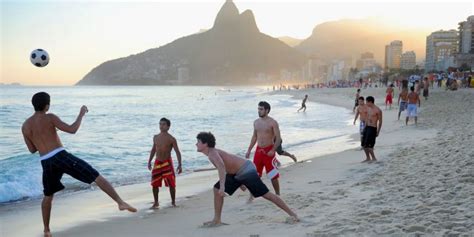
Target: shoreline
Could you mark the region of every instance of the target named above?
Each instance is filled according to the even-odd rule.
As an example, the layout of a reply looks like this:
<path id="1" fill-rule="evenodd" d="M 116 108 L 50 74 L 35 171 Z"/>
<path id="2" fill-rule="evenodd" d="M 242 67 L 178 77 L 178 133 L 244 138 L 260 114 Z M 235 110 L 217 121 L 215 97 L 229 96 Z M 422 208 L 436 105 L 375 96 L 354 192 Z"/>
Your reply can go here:
<path id="1" fill-rule="evenodd" d="M 442 130 L 446 125 L 441 121 L 453 118 L 451 102 L 455 99 L 461 106 L 472 105 L 474 92 L 470 91 L 451 92 L 435 91 L 427 102 L 422 102 L 422 110 L 418 127 L 411 125 L 405 126 L 403 121 L 396 121 L 397 108 L 384 112 L 384 124 L 376 145 L 375 150 L 379 162 L 372 164 L 362 164 L 363 154 L 359 149 L 352 149 L 311 159 L 282 169 L 281 174 L 282 197 L 301 218 L 301 222 L 294 224 L 285 223 L 285 214 L 264 200 L 258 199 L 251 204 L 245 204 L 249 194 L 239 191 L 230 198 L 226 198 L 223 213 L 223 221 L 231 225 L 215 228 L 201 228 L 200 224 L 212 217 L 213 209 L 211 187 L 218 176 L 210 171 L 209 175 L 214 175 L 212 179 L 206 178 L 192 180 L 199 184 L 209 183 L 206 190 L 196 195 L 187 196 L 178 191 L 178 196 L 185 197 L 183 201 L 178 201 L 179 208 L 163 208 L 157 211 L 150 211 L 140 208 L 151 201 L 149 192 L 142 195 L 131 187 L 130 192 L 119 189 L 119 193 L 140 209 L 137 214 L 117 213 L 104 193 L 100 195 L 98 207 L 110 213 L 109 218 L 89 221 L 61 231 L 58 227 L 60 214 L 57 209 L 69 209 L 60 204 L 53 209 L 52 231 L 60 236 L 126 236 L 135 235 L 146 236 L 246 236 L 250 235 L 299 236 L 367 235 L 371 236 L 423 234 L 438 235 L 454 233 L 471 235 L 474 223 L 468 219 L 474 217 L 474 206 L 468 202 L 473 192 L 474 174 L 465 171 L 466 167 L 474 167 L 465 157 L 474 152 L 465 147 L 455 158 L 453 166 L 439 158 L 447 153 L 438 147 L 450 143 L 455 136 L 472 139 L 472 121 L 465 130 L 456 128 L 456 133 Z M 333 89 L 329 92 L 322 92 L 317 89 L 291 92 L 296 99 L 306 93 L 310 94 L 309 102 L 319 95 L 335 103 L 349 103 L 347 108 L 354 104 L 349 95 L 355 90 Z M 379 103 L 385 90 L 380 88 L 362 91 L 373 93 Z M 442 190 L 458 190 L 458 196 L 448 193 L 449 199 L 444 196 L 437 196 L 437 191 Z M 41 216 L 24 216 L 30 223 L 41 224 Z M 471 106 L 468 112 L 457 117 L 465 122 L 473 115 Z M 76 206 L 85 216 L 90 210 Z M 168 198 L 168 193 L 165 189 L 159 199 Z M 452 179 L 445 175 L 446 171 L 457 176 Z M 442 118 L 436 118 L 440 111 L 445 112 Z M 423 192 L 430 193 L 432 198 L 423 196 Z M 449 136 L 439 140 L 440 133 Z M 445 162 L 440 165 L 433 166 L 433 162 Z M 42 229 L 36 228 L 34 233 L 40 234 Z M 419 199 L 424 201 L 425 205 L 417 204 Z M 453 146 L 464 146 L 457 141 Z M 39 206 L 34 206 L 35 211 L 39 213 Z M 440 103 L 440 109 L 432 103 Z M 417 179 L 422 179 L 424 183 L 418 183 Z M 353 128 L 357 135 L 358 126 Z M 264 182 L 269 185 L 268 179 L 264 178 Z M 415 144 L 421 149 L 414 149 Z"/>
<path id="2" fill-rule="evenodd" d="M 60 231 L 67 231 L 68 229 L 96 222 L 101 222 L 105 220 L 112 220 L 133 217 L 122 216 L 120 212 L 116 212 L 107 196 L 101 192 L 95 184 L 89 188 L 76 191 L 70 190 L 55 196 L 53 207 L 55 213 L 59 208 L 59 213 L 52 216 L 52 226 L 57 225 L 53 233 Z M 41 213 L 40 209 L 42 197 L 0 203 L 0 218 L 6 223 L 5 228 L 1 228 L 0 234 L 5 234 L 9 236 L 15 230 L 20 230 L 17 234 L 30 236 L 37 233 L 42 233 L 34 230 L 42 230 Z M 203 168 L 194 170 L 188 173 L 177 176 L 177 181 L 180 187 L 177 190 L 176 203 L 186 202 L 189 198 L 201 195 L 208 191 L 214 182 L 217 176 L 215 169 L 211 168 Z M 152 202 L 151 193 L 151 188 L 148 188 L 150 182 L 140 182 L 140 183 L 121 185 L 115 187 L 117 191 L 125 200 L 139 208 L 143 212 L 148 212 L 148 201 Z M 90 200 L 83 203 L 86 206 L 107 206 L 108 210 L 102 210 L 98 213 L 89 216 L 75 215 L 59 222 L 53 217 L 67 215 L 67 206 L 75 202 L 81 203 L 81 199 L 85 199 Z M 313 156 L 310 158 L 299 160 L 298 163 L 283 161 L 280 170 L 284 169 L 328 155 L 346 151 L 353 148 L 347 148 L 336 152 L 327 151 L 326 154 Z M 167 187 L 160 189 L 160 206 L 165 207 L 165 209 L 170 208 L 170 199 Z M 29 216 L 37 216 L 32 220 L 28 218 L 22 221 L 18 221 L 20 216 L 24 217 Z M 72 209 L 75 211 L 81 211 L 80 207 Z M 196 183 L 195 180 L 202 180 L 204 183 Z M 212 180 L 210 184 L 205 184 L 205 181 Z M 30 226 L 25 229 L 24 226 Z"/>

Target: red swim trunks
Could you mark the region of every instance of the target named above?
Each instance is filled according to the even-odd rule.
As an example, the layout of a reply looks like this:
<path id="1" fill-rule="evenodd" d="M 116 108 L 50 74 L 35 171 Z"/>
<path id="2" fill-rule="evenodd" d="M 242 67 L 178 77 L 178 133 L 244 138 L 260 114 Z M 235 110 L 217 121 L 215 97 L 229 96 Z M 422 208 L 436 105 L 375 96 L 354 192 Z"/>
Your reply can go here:
<path id="1" fill-rule="evenodd" d="M 393 95 L 389 94 L 386 96 L 385 103 L 388 104 L 392 104 L 392 96 Z"/>
<path id="2" fill-rule="evenodd" d="M 174 170 L 172 159 L 173 158 L 170 158 L 164 161 L 160 161 L 156 159 L 152 170 L 152 174 L 151 183 L 152 187 L 162 187 L 162 180 L 164 180 L 165 186 L 168 187 L 176 187 L 175 175 Z"/>
<path id="3" fill-rule="evenodd" d="M 254 157 L 254 163 L 256 167 L 258 173 L 261 178 L 263 171 L 264 166 L 268 178 L 273 179 L 279 178 L 279 174 L 276 163 L 276 159 L 275 154 L 272 158 L 266 154 L 273 148 L 273 145 L 272 145 L 262 148 L 257 146 Z"/>

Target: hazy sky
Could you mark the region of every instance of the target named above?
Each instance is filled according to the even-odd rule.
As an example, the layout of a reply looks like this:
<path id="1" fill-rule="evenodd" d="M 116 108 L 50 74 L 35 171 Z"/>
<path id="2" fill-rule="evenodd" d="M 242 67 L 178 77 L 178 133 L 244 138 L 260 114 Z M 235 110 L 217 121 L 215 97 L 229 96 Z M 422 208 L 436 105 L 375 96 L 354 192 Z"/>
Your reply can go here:
<path id="1" fill-rule="evenodd" d="M 1 1 L 1 56 L 0 60 L 1 82 L 7 83 L 18 82 L 27 85 L 73 85 L 92 69 L 105 61 L 134 54 L 166 44 L 178 38 L 212 27 L 216 15 L 224 1 L 129 1 L 122 2 L 110 1 L 5 1 Z M 471 1 L 461 2 L 431 2 L 427 1 L 417 2 L 402 1 L 397 3 L 380 1 L 372 2 L 342 1 L 254 1 L 234 0 L 241 13 L 248 8 L 253 11 L 260 31 L 275 37 L 288 36 L 306 39 L 317 24 L 327 21 L 349 18 L 379 17 L 385 21 L 395 22 L 403 27 L 420 28 L 432 30 L 457 28 L 458 23 L 474 13 L 474 5 Z M 37 68 L 29 62 L 29 53 L 36 48 L 42 48 L 48 51 L 51 58 L 49 65 L 44 68 Z"/>

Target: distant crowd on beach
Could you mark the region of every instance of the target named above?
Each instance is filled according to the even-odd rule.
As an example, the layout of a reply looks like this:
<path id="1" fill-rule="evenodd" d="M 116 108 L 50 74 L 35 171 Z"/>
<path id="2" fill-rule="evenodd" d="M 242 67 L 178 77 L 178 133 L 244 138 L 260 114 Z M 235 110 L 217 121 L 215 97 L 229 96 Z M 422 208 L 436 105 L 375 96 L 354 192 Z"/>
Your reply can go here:
<path id="1" fill-rule="evenodd" d="M 423 75 L 400 76 L 396 77 L 391 80 L 387 77 L 381 76 L 377 78 L 362 78 L 351 80 L 336 80 L 327 82 L 299 84 L 281 84 L 272 86 L 273 91 L 308 89 L 325 88 L 371 88 L 388 87 L 392 84 L 401 90 L 404 81 L 407 81 L 409 87 L 414 86 L 416 82 L 425 84 L 432 88 L 436 87 L 440 88 L 444 86 L 447 90 L 456 90 L 459 88 L 474 88 L 474 72 L 455 72 L 447 73 L 441 72 L 443 73 L 430 73 Z"/>

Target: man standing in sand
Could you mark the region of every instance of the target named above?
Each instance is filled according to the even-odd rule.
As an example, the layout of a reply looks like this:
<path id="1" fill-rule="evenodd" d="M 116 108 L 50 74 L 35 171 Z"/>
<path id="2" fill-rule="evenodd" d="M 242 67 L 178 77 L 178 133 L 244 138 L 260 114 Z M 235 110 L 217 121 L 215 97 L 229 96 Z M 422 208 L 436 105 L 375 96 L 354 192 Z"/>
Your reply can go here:
<path id="1" fill-rule="evenodd" d="M 410 117 L 414 117 L 415 123 L 416 126 L 417 124 L 417 102 L 419 108 L 421 105 L 421 101 L 419 95 L 419 94 L 414 91 L 416 89 L 413 87 L 410 88 L 411 92 L 408 95 L 408 104 L 407 108 L 406 125 L 408 125 L 408 122 Z"/>
<path id="2" fill-rule="evenodd" d="M 298 112 L 303 109 L 304 109 L 303 112 L 307 111 L 306 110 L 306 104 L 305 104 L 308 98 L 308 94 L 307 96 L 306 94 L 302 102 L 301 108 L 297 110 L 299 111 L 296 112 Z"/>
<path id="3" fill-rule="evenodd" d="M 364 97 L 360 96 L 358 100 L 358 106 L 356 110 L 356 114 L 353 122 L 354 126 L 356 122 L 359 116 L 360 116 L 360 124 L 359 129 L 361 140 L 361 147 L 362 145 L 363 132 L 366 125 L 367 113 L 367 106 L 365 105 L 365 101 Z"/>
<path id="4" fill-rule="evenodd" d="M 399 105 L 398 120 L 400 120 L 401 112 L 402 112 L 407 109 L 408 99 L 408 90 L 407 88 L 403 88 L 399 95 L 397 104 Z"/>
<path id="5" fill-rule="evenodd" d="M 374 104 L 374 97 L 370 96 L 366 97 L 367 115 L 366 126 L 363 133 L 362 145 L 364 149 L 366 155 L 366 159 L 362 162 L 373 162 L 377 160 L 374 154 L 374 150 L 373 149 L 376 142 L 376 138 L 379 134 L 382 126 L 382 112 L 379 107 Z"/>
<path id="6" fill-rule="evenodd" d="M 279 178 L 279 173 L 275 163 L 276 163 L 276 159 L 275 154 L 276 150 L 281 143 L 281 137 L 278 122 L 268 115 L 271 109 L 270 104 L 262 100 L 258 105 L 258 112 L 259 118 L 254 121 L 254 130 L 248 150 L 246 154 L 246 158 L 249 159 L 251 151 L 257 143 L 257 147 L 254 156 L 254 163 L 259 176 L 261 177 L 263 172 L 263 168 L 265 168 L 268 178 L 270 178 L 276 194 L 280 196 L 280 190 L 278 178 Z"/>
<path id="7" fill-rule="evenodd" d="M 391 108 L 391 106 L 393 102 L 394 85 L 392 83 L 386 90 L 385 108 L 386 110 L 388 105 L 389 107 L 390 110 Z"/>
<path id="8" fill-rule="evenodd" d="M 152 150 L 151 148 L 148 164 L 148 168 L 152 173 L 151 182 L 154 199 L 154 203 L 150 209 L 159 209 L 159 204 L 158 197 L 159 189 L 162 185 L 162 181 L 164 181 L 166 187 L 169 187 L 170 194 L 173 207 L 176 207 L 175 199 L 176 191 L 176 179 L 171 154 L 171 150 L 174 149 L 177 157 L 178 163 L 177 171 L 179 175 L 182 171 L 181 154 L 176 139 L 168 133 L 171 123 L 167 118 L 160 118 L 160 133 L 154 136 L 153 141 Z M 155 157 L 154 165 L 152 166 L 153 157 Z"/>
<path id="9" fill-rule="evenodd" d="M 216 148 L 215 147 L 216 140 L 212 133 L 208 132 L 202 132 L 197 135 L 197 144 L 196 142 L 197 151 L 205 154 L 213 165 L 218 169 L 219 181 L 215 184 L 213 189 L 214 193 L 214 207 L 215 211 L 213 220 L 204 223 L 204 227 L 215 227 L 226 224 L 221 222 L 221 217 L 225 193 L 231 195 L 240 187 L 245 186 L 254 197 L 262 197 L 272 202 L 284 211 L 290 216 L 287 222 L 295 222 L 299 221 L 297 216 L 286 204 L 280 197 L 270 192 L 259 176 L 253 163 L 250 161 Z"/>
<path id="10" fill-rule="evenodd" d="M 53 197 L 55 193 L 65 188 L 61 182 L 62 175 L 65 173 L 80 181 L 90 184 L 94 182 L 117 203 L 119 210 L 127 210 L 131 212 L 136 212 L 137 210 L 122 200 L 108 181 L 96 170 L 86 162 L 67 152 L 64 148 L 57 133 L 57 129 L 68 133 L 75 134 L 78 130 L 84 116 L 88 111 L 87 106 L 82 106 L 74 124 L 69 125 L 64 122 L 56 115 L 48 112 L 50 105 L 50 96 L 45 92 L 38 92 L 31 98 L 35 113 L 24 122 L 22 129 L 24 140 L 28 148 L 31 153 L 39 152 L 43 172 L 42 177 L 44 197 L 42 203 L 42 212 L 44 228 L 44 236 L 51 236 L 50 225 L 49 227 Z"/>
<path id="11" fill-rule="evenodd" d="M 357 91 L 355 95 L 355 103 L 353 109 L 353 113 L 355 112 L 355 108 L 356 109 L 358 105 L 358 101 L 360 96 L 360 89 L 357 89 Z"/>

